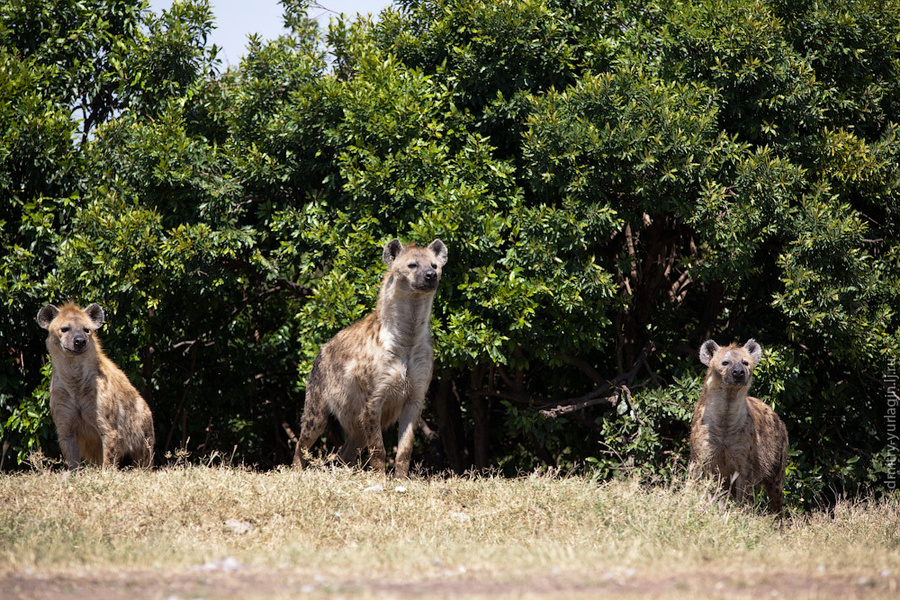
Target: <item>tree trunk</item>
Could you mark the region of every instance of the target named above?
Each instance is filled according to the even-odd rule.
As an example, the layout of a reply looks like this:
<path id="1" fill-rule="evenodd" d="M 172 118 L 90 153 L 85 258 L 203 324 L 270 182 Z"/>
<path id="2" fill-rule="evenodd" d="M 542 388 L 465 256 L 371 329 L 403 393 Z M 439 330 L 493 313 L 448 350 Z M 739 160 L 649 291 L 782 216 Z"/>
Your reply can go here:
<path id="1" fill-rule="evenodd" d="M 483 365 L 479 365 L 471 372 L 470 389 L 472 396 L 473 419 L 474 425 L 474 457 L 476 469 L 481 470 L 486 468 L 489 464 L 490 440 L 490 429 L 489 416 L 490 410 L 489 399 L 480 391 L 484 389 L 484 377 L 486 369 Z"/>
<path id="2" fill-rule="evenodd" d="M 434 400 L 434 406 L 437 417 L 437 426 L 446 461 L 452 471 L 461 475 L 466 469 L 465 446 L 459 442 L 464 439 L 461 412 L 458 400 L 454 398 L 452 393 L 453 381 L 448 377 L 443 377 L 439 381 Z"/>

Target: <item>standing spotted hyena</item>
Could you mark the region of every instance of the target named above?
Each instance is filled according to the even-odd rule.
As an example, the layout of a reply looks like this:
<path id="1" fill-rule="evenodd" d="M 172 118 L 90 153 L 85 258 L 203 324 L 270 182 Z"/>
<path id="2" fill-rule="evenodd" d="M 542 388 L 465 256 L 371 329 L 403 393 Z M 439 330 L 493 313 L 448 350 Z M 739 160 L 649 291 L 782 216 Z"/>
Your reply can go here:
<path id="1" fill-rule="evenodd" d="M 50 354 L 53 371 L 50 388 L 50 409 L 64 457 L 69 469 L 76 469 L 82 459 L 103 466 L 117 466 L 127 454 L 137 466 L 151 466 L 155 438 L 152 417 L 149 407 L 125 375 L 103 352 L 94 331 L 104 323 L 105 313 L 98 304 L 91 304 L 83 310 L 71 302 L 61 307 L 46 305 L 37 314 L 38 325 L 49 331 L 46 344 Z"/>
<path id="2" fill-rule="evenodd" d="M 761 358 L 762 350 L 759 344 L 751 339 L 742 347 L 735 344 L 722 348 L 712 340 L 705 341 L 700 348 L 700 360 L 708 369 L 701 395 L 694 413 L 690 438 L 692 467 L 709 476 L 719 478 L 738 502 L 761 483 L 767 491 L 770 511 L 780 515 L 783 509 L 783 486 L 788 448 L 788 438 L 785 425 L 771 408 L 756 398 L 747 395 L 751 383 L 753 370 Z"/>
<path id="3" fill-rule="evenodd" d="M 395 473 L 398 478 L 408 477 L 415 430 L 424 404 L 424 398 L 432 376 L 433 352 L 429 323 L 434 295 L 440 280 L 442 267 L 447 263 L 447 249 L 442 241 L 436 239 L 426 248 L 402 244 L 396 238 L 384 246 L 383 261 L 388 267 L 381 285 L 375 310 L 366 317 L 338 333 L 322 347 L 313 364 L 308 380 L 300 437 L 295 448 L 293 464 L 297 467 L 305 466 L 308 449 L 323 432 L 330 414 L 336 417 L 348 437 L 339 454 L 344 462 L 355 461 L 363 448 L 368 448 L 370 468 L 383 473 L 385 466 L 385 451 L 382 430 L 399 421 L 399 431 Z"/>

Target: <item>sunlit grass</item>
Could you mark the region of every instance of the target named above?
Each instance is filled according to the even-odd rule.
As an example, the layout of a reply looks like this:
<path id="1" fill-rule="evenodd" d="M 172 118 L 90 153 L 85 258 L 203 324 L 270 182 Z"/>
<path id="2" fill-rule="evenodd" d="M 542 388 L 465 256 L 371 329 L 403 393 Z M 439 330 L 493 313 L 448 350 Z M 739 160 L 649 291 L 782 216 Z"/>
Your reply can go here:
<path id="1" fill-rule="evenodd" d="M 530 571 L 538 569 L 590 573 L 620 569 L 667 571 L 716 567 L 740 570 L 790 569 L 807 573 L 820 569 L 873 572 L 900 569 L 900 511 L 892 502 L 843 502 L 832 510 L 791 516 L 779 530 L 773 517 L 716 498 L 709 486 L 686 479 L 667 485 L 649 486 L 632 479 L 599 484 L 587 478 L 538 474 L 511 479 L 494 476 L 416 478 L 404 482 L 348 468 L 316 468 L 298 472 L 289 469 L 263 472 L 227 467 L 182 466 L 151 471 L 85 469 L 71 476 L 54 469 L 0 476 L 0 562 L 7 570 L 95 568 L 183 568 L 231 557 L 245 565 L 293 567 L 323 573 L 348 571 L 407 573 L 411 577 L 443 569 Z"/>

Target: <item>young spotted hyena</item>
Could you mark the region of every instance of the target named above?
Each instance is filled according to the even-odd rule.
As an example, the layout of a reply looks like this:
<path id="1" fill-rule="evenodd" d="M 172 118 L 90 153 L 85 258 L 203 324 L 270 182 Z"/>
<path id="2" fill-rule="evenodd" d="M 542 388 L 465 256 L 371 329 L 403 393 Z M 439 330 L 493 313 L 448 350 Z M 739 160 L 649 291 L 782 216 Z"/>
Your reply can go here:
<path id="1" fill-rule="evenodd" d="M 154 443 L 154 431 L 151 412 L 143 399 L 124 374 L 103 352 L 95 332 L 104 322 L 105 314 L 99 304 L 91 304 L 83 310 L 71 302 L 61 307 L 46 305 L 37 314 L 38 325 L 49 331 L 46 344 L 50 353 L 53 372 L 50 388 L 50 411 L 57 430 L 60 446 L 69 469 L 76 469 L 82 459 L 103 466 L 116 465 L 128 454 L 136 465 L 147 467 L 151 466 Z"/>
<path id="2" fill-rule="evenodd" d="M 783 509 L 783 485 L 788 447 L 788 438 L 785 425 L 771 408 L 756 398 L 747 396 L 754 368 L 761 358 L 762 349 L 752 338 L 742 347 L 735 344 L 722 348 L 712 340 L 705 341 L 700 348 L 700 361 L 709 367 L 693 418 L 690 440 L 692 465 L 706 475 L 719 478 L 730 491 L 734 498 L 739 501 L 761 483 L 767 491 L 770 511 L 780 515 Z"/>
<path id="3" fill-rule="evenodd" d="M 399 420 L 399 436 L 395 473 L 398 478 L 408 477 L 415 430 L 423 407 L 425 393 L 432 377 L 433 351 L 429 323 L 433 299 L 440 280 L 442 267 L 447 261 L 447 251 L 443 242 L 435 240 L 426 248 L 402 244 L 395 238 L 384 247 L 383 260 L 388 267 L 382 282 L 375 310 L 366 317 L 338 333 L 322 347 L 313 364 L 308 380 L 300 437 L 295 450 L 293 464 L 298 467 L 305 467 L 307 450 L 324 431 L 330 413 L 336 417 L 348 437 L 339 454 L 344 462 L 355 461 L 363 448 L 368 448 L 370 468 L 383 473 L 385 466 L 385 451 L 382 430 Z"/>

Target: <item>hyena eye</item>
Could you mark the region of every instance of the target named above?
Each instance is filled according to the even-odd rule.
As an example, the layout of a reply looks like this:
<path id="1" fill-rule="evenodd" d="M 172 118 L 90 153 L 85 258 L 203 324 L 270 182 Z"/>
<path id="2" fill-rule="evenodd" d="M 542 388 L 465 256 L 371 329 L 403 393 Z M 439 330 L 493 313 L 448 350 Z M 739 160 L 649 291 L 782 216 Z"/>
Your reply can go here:
<path id="1" fill-rule="evenodd" d="M 64 326 L 59 330 L 63 333 L 67 333 L 70 329 L 70 327 L 68 326 Z"/>
<path id="2" fill-rule="evenodd" d="M 730 361 L 726 360 L 724 361 L 722 361 L 722 365 L 725 366 L 727 366 L 731 364 Z"/>
<path id="3" fill-rule="evenodd" d="M 747 360 L 743 360 L 742 363 L 745 366 L 749 366 L 749 362 Z"/>
<path id="4" fill-rule="evenodd" d="M 431 265 L 432 269 L 437 269 L 437 265 L 436 263 L 432 263 Z"/>
<path id="5" fill-rule="evenodd" d="M 408 262 L 408 268 L 413 269 L 417 268 L 418 266 L 418 264 L 414 262 L 410 262 L 409 264 Z"/>
<path id="6" fill-rule="evenodd" d="M 88 328 L 84 328 L 83 330 L 85 334 L 90 334 L 90 329 Z"/>

